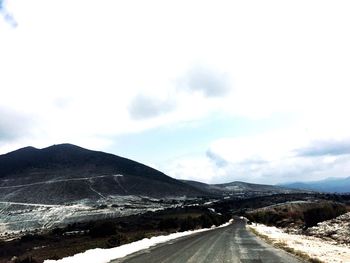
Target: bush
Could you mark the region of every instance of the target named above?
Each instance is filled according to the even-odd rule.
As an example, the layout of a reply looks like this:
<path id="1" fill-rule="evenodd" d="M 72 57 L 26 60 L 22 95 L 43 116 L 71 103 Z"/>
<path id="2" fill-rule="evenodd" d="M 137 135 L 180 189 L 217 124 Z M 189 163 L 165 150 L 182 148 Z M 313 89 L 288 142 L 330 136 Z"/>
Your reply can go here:
<path id="1" fill-rule="evenodd" d="M 165 218 L 167 219 L 163 219 L 160 221 L 158 226 L 160 230 L 176 229 L 179 228 L 179 223 L 177 218 Z"/>
<path id="2" fill-rule="evenodd" d="M 254 213 L 249 213 L 247 214 L 247 218 L 251 221 L 261 223 L 268 225 L 276 225 L 277 222 L 282 220 L 283 218 L 284 217 L 280 214 L 279 214 L 272 210 L 267 210 L 269 211 L 258 211 Z"/>
<path id="3" fill-rule="evenodd" d="M 90 236 L 94 238 L 101 237 L 105 237 L 110 236 L 116 234 L 116 227 L 114 223 L 112 222 L 104 222 L 102 223 L 98 222 L 94 224 L 93 224 L 89 232 Z"/>
<path id="4" fill-rule="evenodd" d="M 204 228 L 208 228 L 212 226 L 214 224 L 212 218 L 209 216 L 205 214 L 205 215 L 200 216 L 201 226 Z"/>
<path id="5" fill-rule="evenodd" d="M 51 230 L 51 234 L 56 235 L 62 235 L 64 231 L 62 228 L 55 228 Z"/>
<path id="6" fill-rule="evenodd" d="M 183 220 L 181 224 L 180 231 L 186 231 L 195 229 L 196 226 L 194 218 L 193 218 L 190 216 L 189 216 L 184 220 Z"/>
<path id="7" fill-rule="evenodd" d="M 332 205 L 317 208 L 313 208 L 308 210 L 304 212 L 304 215 L 305 227 L 310 227 L 315 226 L 320 222 L 335 218 L 336 217 L 346 212 L 346 210 L 344 207 L 334 204 Z"/>
<path id="8" fill-rule="evenodd" d="M 303 224 L 305 229 L 316 225 L 320 222 L 334 218 L 346 212 L 346 207 L 342 204 L 322 201 L 321 202 L 307 203 L 294 204 L 290 205 L 288 204 L 283 207 L 279 207 L 267 209 L 262 209 L 246 213 L 246 217 L 251 221 L 267 225 L 271 225 L 279 227 L 286 227 L 290 225 L 297 225 L 301 227 Z"/>
<path id="9" fill-rule="evenodd" d="M 39 262 L 32 257 L 30 256 L 23 259 L 19 259 L 17 258 L 12 262 L 17 263 L 35 263 Z"/>
<path id="10" fill-rule="evenodd" d="M 142 231 L 143 232 L 138 232 L 135 236 L 134 235 L 130 241 L 131 242 L 132 242 L 144 239 L 144 238 L 148 238 L 147 237 L 146 233 Z"/>
<path id="11" fill-rule="evenodd" d="M 29 234 L 22 236 L 20 240 L 24 242 L 31 242 L 41 240 L 45 239 L 44 238 L 43 236 L 35 234 Z"/>
<path id="12" fill-rule="evenodd" d="M 126 243 L 127 239 L 127 238 L 124 234 L 118 233 L 114 235 L 107 240 L 106 244 L 108 248 L 116 247 L 121 245 L 125 243 Z"/>

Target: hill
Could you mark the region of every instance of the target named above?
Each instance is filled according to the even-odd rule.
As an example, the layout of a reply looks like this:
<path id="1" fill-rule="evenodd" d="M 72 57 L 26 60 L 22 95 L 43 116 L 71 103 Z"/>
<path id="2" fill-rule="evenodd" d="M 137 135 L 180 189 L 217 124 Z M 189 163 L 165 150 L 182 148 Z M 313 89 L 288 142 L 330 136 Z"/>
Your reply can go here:
<path id="1" fill-rule="evenodd" d="M 265 195 L 276 194 L 283 194 L 303 192 L 309 192 L 307 191 L 301 191 L 297 189 L 293 189 L 279 186 L 269 185 L 255 184 L 236 181 L 230 183 L 220 184 L 207 184 L 195 181 L 181 180 L 184 182 L 202 191 L 217 195 L 230 195 L 246 197 L 249 196 Z"/>
<path id="2" fill-rule="evenodd" d="M 319 200 L 310 200 L 308 201 L 296 201 L 277 204 L 253 210 L 246 213 L 246 217 L 251 221 L 267 225 L 281 227 L 292 227 L 298 229 L 310 227 L 317 225 L 317 223 L 334 218 L 347 212 L 345 204 L 331 201 Z"/>
<path id="3" fill-rule="evenodd" d="M 0 156 L 0 201 L 51 204 L 57 204 L 85 199 L 95 200 L 117 195 L 130 195 L 154 197 L 177 197 L 184 196 L 191 197 L 204 195 L 203 192 L 189 185 L 168 176 L 161 172 L 140 163 L 118 156 L 102 152 L 93 151 L 69 144 L 60 144 L 41 149 L 30 147 L 23 148 Z"/>

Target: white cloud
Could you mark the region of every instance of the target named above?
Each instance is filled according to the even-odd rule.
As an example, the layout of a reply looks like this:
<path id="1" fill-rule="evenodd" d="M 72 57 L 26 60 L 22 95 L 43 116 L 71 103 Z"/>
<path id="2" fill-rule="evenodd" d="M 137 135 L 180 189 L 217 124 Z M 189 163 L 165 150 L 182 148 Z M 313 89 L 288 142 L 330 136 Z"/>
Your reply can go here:
<path id="1" fill-rule="evenodd" d="M 211 142 L 208 146 L 207 154 L 177 158 L 172 160 L 169 165 L 163 168 L 168 174 L 177 178 L 195 180 L 210 183 L 221 183 L 233 181 L 243 181 L 270 184 L 299 181 L 308 181 L 324 179 L 330 177 L 347 177 L 350 173 L 350 156 L 349 152 L 350 136 L 350 126 L 346 123 L 335 118 L 335 122 L 329 119 L 305 119 L 282 129 L 275 129 L 262 133 L 217 139 Z M 311 129 L 307 125 L 313 120 Z"/>
<path id="2" fill-rule="evenodd" d="M 140 94 L 135 97 L 134 97 L 129 106 L 129 111 L 131 118 L 136 119 L 146 119 L 159 116 L 160 115 L 165 114 L 175 109 L 176 105 L 175 101 L 170 98 L 167 98 L 163 100 L 154 97 L 150 97 L 145 95 Z"/>
<path id="3" fill-rule="evenodd" d="M 0 106 L 0 142 L 8 141 L 12 141 L 25 136 L 27 134 L 26 133 L 30 132 L 31 126 L 30 121 L 31 123 L 30 117 L 19 113 L 14 110 L 8 108 L 4 108 Z"/>
<path id="4" fill-rule="evenodd" d="M 184 77 L 179 80 L 178 87 L 179 90 L 184 90 L 192 92 L 201 92 L 204 96 L 213 98 L 226 96 L 229 92 L 231 88 L 231 84 L 229 79 L 228 74 L 215 71 L 215 70 L 201 66 L 197 66 L 189 70 L 189 72 Z"/>
<path id="5" fill-rule="evenodd" d="M 200 181 L 211 182 L 225 182 L 239 180 L 244 181 L 264 183 L 281 183 L 285 182 L 309 180 L 309 181 L 322 179 L 330 177 L 342 177 L 349 176 L 350 170 L 350 153 L 344 151 L 344 146 L 349 144 L 349 138 L 343 138 L 342 143 L 332 141 L 332 139 L 324 138 L 321 143 L 316 143 L 311 141 L 296 132 L 282 131 L 261 135 L 221 139 L 213 142 L 208 150 L 211 154 L 207 155 L 207 158 L 203 158 L 196 160 L 175 160 L 173 166 L 170 168 L 169 173 L 180 178 L 179 172 L 186 178 L 196 179 Z M 309 155 L 301 154 L 304 149 L 323 154 L 311 154 Z M 341 154 L 338 153 L 340 148 Z M 313 138 L 317 138 L 316 134 Z"/>
<path id="6" fill-rule="evenodd" d="M 217 167 L 208 158 L 204 156 L 200 157 L 196 156 L 187 156 L 182 158 L 178 158 L 168 163 L 167 163 L 165 167 L 161 167 L 167 174 L 173 177 L 178 179 L 193 180 L 208 183 L 213 182 L 222 178 L 225 174 Z"/>
<path id="7" fill-rule="evenodd" d="M 17 26 L 17 23 L 12 14 L 8 11 L 6 7 L 6 3 L 5 0 L 0 0 L 0 16 L 3 16 L 4 19 L 10 26 L 15 27 Z"/>

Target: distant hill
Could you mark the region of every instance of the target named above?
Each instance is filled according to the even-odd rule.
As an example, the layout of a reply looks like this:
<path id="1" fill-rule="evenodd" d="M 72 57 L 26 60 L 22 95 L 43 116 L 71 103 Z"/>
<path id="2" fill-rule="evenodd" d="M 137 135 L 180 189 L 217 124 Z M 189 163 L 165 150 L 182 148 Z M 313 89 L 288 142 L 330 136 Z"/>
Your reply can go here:
<path id="1" fill-rule="evenodd" d="M 247 183 L 238 181 L 222 184 L 207 184 L 195 181 L 181 180 L 184 182 L 200 190 L 208 192 L 214 194 L 235 195 L 252 196 L 261 195 L 276 194 L 287 193 L 306 192 L 294 189 L 278 186 Z"/>
<path id="2" fill-rule="evenodd" d="M 56 204 L 86 199 L 95 200 L 115 195 L 133 195 L 155 197 L 176 197 L 185 196 L 190 197 L 206 195 L 203 191 L 168 176 L 161 172 L 140 163 L 121 157 L 103 152 L 93 151 L 69 144 L 60 144 L 41 149 L 30 147 L 23 148 L 0 156 L 0 201 Z"/>
<path id="3" fill-rule="evenodd" d="M 284 184 L 281 186 L 297 189 L 304 189 L 318 191 L 322 192 L 337 193 L 350 193 L 350 177 L 346 177 L 348 178 L 329 178 L 324 180 L 308 182 L 299 182 Z"/>

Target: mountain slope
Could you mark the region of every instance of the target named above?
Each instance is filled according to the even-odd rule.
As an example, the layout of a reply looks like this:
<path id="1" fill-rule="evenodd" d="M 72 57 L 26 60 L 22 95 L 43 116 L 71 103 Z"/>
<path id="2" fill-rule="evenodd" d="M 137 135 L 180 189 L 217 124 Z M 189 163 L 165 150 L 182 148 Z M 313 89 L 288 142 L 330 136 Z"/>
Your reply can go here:
<path id="1" fill-rule="evenodd" d="M 95 200 L 115 195 L 135 195 L 157 197 L 199 196 L 204 194 L 202 191 L 170 177 L 154 169 L 140 163 L 118 156 L 101 152 L 88 150 L 71 144 L 60 144 L 41 149 L 30 147 L 23 148 L 0 156 L 0 201 L 39 203 L 55 204 L 86 199 Z"/>
<path id="2" fill-rule="evenodd" d="M 289 188 L 271 185 L 254 184 L 236 181 L 234 182 L 222 184 L 207 184 L 195 181 L 191 181 L 181 180 L 184 182 L 200 190 L 208 192 L 216 195 L 220 194 L 229 195 L 263 195 L 267 194 L 288 193 L 292 193 L 299 192 L 301 191 Z"/>
<path id="3" fill-rule="evenodd" d="M 350 191 L 350 177 L 346 177 L 348 178 L 331 178 L 319 181 L 307 182 L 298 182 L 286 184 L 283 184 L 283 186 L 291 188 L 300 189 L 306 189 L 323 192 L 349 193 Z"/>

